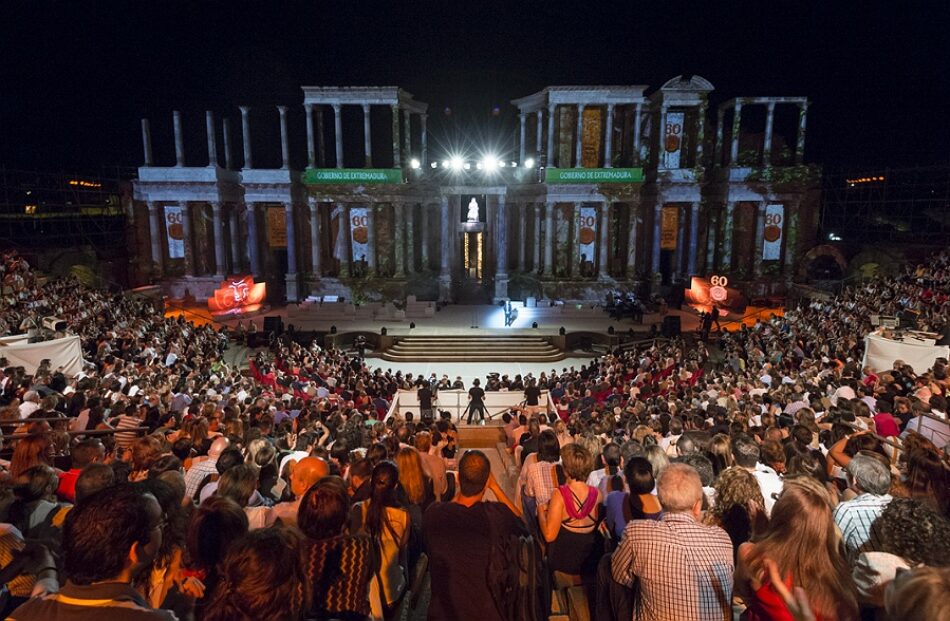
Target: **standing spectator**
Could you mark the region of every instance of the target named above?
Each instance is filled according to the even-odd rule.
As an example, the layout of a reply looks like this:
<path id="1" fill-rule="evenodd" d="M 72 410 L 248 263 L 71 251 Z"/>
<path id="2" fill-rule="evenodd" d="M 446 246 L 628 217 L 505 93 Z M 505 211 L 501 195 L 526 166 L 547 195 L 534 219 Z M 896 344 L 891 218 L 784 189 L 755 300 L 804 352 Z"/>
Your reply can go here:
<path id="1" fill-rule="evenodd" d="M 502 615 L 503 603 L 494 601 L 492 588 L 486 579 L 493 546 L 504 538 L 526 534 L 524 524 L 512 510 L 512 505 L 492 476 L 490 462 L 480 450 L 470 450 L 465 453 L 459 463 L 459 494 L 452 502 L 433 504 L 426 512 L 424 518 L 424 532 L 426 547 L 429 554 L 432 596 L 427 617 L 431 620 L 453 619 L 459 621 L 506 621 Z M 501 502 L 486 502 L 483 497 L 488 490 Z M 512 589 L 517 585 L 505 585 Z"/>
<path id="2" fill-rule="evenodd" d="M 616 581 L 629 587 L 639 578 L 638 603 L 634 605 L 634 621 L 666 621 L 672 619 L 687 619 L 699 621 L 725 621 L 732 618 L 731 606 L 734 568 L 732 545 L 728 536 L 721 528 L 700 524 L 703 493 L 701 480 L 694 469 L 684 464 L 674 463 L 662 471 L 657 483 L 658 496 L 664 513 L 659 521 L 635 520 L 627 525 L 620 546 L 612 557 L 612 574 Z"/>

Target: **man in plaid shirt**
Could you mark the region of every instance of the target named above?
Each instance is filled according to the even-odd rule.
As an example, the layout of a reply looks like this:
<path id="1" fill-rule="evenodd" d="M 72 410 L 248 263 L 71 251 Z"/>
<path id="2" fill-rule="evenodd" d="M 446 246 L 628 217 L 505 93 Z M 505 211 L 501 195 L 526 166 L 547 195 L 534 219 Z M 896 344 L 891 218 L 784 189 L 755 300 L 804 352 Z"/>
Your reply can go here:
<path id="1" fill-rule="evenodd" d="M 633 606 L 633 621 L 730 621 L 732 617 L 731 603 L 733 588 L 734 561 L 731 540 L 722 528 L 700 524 L 703 491 L 700 477 L 693 468 L 685 464 L 675 463 L 664 469 L 657 482 L 657 490 L 663 513 L 661 520 L 633 520 L 627 524 L 619 547 L 612 557 L 612 573 L 614 580 L 629 587 L 638 579 L 639 595 Z"/>

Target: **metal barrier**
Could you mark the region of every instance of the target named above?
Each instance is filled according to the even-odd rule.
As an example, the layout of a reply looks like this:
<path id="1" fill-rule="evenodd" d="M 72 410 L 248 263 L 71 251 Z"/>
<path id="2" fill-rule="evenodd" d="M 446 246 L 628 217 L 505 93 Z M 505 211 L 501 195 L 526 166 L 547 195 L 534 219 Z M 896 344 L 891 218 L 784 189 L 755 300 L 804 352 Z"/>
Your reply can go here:
<path id="1" fill-rule="evenodd" d="M 69 431 L 65 431 L 70 437 L 83 436 L 99 436 L 110 435 L 118 433 L 148 433 L 149 427 L 135 427 L 126 429 L 101 429 L 91 430 Z M 1 436 L 3 441 L 24 439 L 42 434 L 36 433 L 18 433 Z"/>
<path id="2" fill-rule="evenodd" d="M 522 405 L 525 400 L 524 393 L 520 391 L 513 392 L 507 391 L 486 391 L 484 400 L 486 413 L 490 417 L 495 417 Z M 433 402 L 434 410 L 451 412 L 452 420 L 460 420 L 469 403 L 467 390 L 440 390 Z M 393 402 L 386 416 L 388 418 L 397 412 L 404 417 L 407 412 L 412 412 L 418 417 L 420 410 L 416 391 L 398 391 L 393 398 Z M 549 412 L 554 410 L 554 405 L 547 390 L 541 392 L 538 406 L 542 411 Z"/>

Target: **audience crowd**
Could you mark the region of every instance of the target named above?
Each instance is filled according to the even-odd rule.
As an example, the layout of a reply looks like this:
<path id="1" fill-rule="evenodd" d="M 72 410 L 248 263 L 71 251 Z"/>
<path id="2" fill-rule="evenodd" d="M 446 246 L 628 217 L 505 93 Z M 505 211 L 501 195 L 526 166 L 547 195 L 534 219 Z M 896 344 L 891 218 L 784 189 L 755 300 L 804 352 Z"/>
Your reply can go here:
<path id="1" fill-rule="evenodd" d="M 282 337 L 253 354 L 246 367 L 226 363 L 231 333 L 165 316 L 146 298 L 89 289 L 72 278 L 45 281 L 15 252 L 2 254 L 0 332 L 40 339 L 65 333 L 81 336 L 84 364 L 74 377 L 44 362 L 32 373 L 0 360 L 0 427 L 7 436 L 0 485 L 0 604 L 11 619 L 475 619 L 583 618 L 652 620 L 695 619 L 946 620 L 950 618 L 950 487 L 947 360 L 917 370 L 897 359 L 889 370 L 862 368 L 863 336 L 872 330 L 870 314 L 911 315 L 922 330 L 944 330 L 950 289 L 950 255 L 851 287 L 835 297 L 804 301 L 784 314 L 721 333 L 714 344 L 687 339 L 660 340 L 609 353 L 582 367 L 529 376 L 492 374 L 483 390 L 524 392 L 524 402 L 503 416 L 506 443 L 497 450 L 463 450 L 453 418 L 438 408 L 440 390 L 465 389 L 459 379 L 416 376 L 371 365 L 357 354 Z M 417 392 L 421 411 L 390 413 L 398 391 Z M 57 334 L 42 323 L 51 315 L 67 323 Z"/>

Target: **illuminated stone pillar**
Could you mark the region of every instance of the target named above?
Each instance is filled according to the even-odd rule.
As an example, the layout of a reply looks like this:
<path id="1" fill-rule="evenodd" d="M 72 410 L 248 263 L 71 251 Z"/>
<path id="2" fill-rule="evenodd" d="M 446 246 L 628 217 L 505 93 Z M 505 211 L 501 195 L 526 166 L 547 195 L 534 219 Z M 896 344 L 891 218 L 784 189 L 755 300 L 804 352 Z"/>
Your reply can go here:
<path id="1" fill-rule="evenodd" d="M 795 156 L 795 161 L 796 165 L 802 165 L 805 145 L 806 123 L 808 104 L 809 103 L 805 102 L 799 105 L 799 121 L 797 133 Z"/>
<path id="2" fill-rule="evenodd" d="M 555 167 L 554 147 L 555 135 L 555 119 L 556 105 L 549 105 L 548 110 L 548 121 L 547 126 L 548 130 L 547 143 L 547 150 L 545 154 L 545 166 L 551 168 Z"/>
<path id="3" fill-rule="evenodd" d="M 707 245 L 706 252 L 705 271 L 708 273 L 715 269 L 715 255 L 716 245 L 718 241 L 719 217 L 719 210 L 708 209 L 707 214 Z"/>
<path id="4" fill-rule="evenodd" d="M 663 155 L 665 152 L 665 142 L 667 120 L 668 110 L 668 106 L 664 104 L 661 107 L 659 122 L 659 129 L 657 139 L 656 166 L 660 168 L 665 168 L 663 161 Z"/>
<path id="5" fill-rule="evenodd" d="M 753 258 L 754 276 L 759 278 L 762 274 L 762 266 L 763 260 L 762 256 L 764 241 L 765 217 L 766 205 L 763 201 L 756 205 L 756 218 L 755 241 L 755 245 L 753 249 Z"/>
<path id="6" fill-rule="evenodd" d="M 534 252 L 533 269 L 536 273 L 540 272 L 542 257 L 542 251 L 543 241 L 541 229 L 542 223 L 542 203 L 533 203 L 533 211 L 535 220 L 534 227 Z"/>
<path id="7" fill-rule="evenodd" d="M 371 131 L 371 127 L 370 104 L 363 104 L 362 107 L 364 126 L 364 153 L 365 165 L 368 169 L 372 167 L 372 154 Z"/>
<path id="8" fill-rule="evenodd" d="M 543 109 L 539 108 L 536 113 L 536 143 L 535 147 L 536 161 L 537 165 L 542 165 L 543 163 L 541 159 L 543 139 Z"/>
<path id="9" fill-rule="evenodd" d="M 279 112 L 281 144 L 282 164 L 282 169 L 288 170 L 290 166 L 289 159 L 289 140 L 287 122 L 287 106 L 277 106 L 278 112 Z"/>
<path id="10" fill-rule="evenodd" d="M 763 152 L 763 160 L 762 165 L 767 167 L 771 165 L 771 157 L 773 138 L 774 112 L 775 111 L 775 101 L 767 103 L 767 114 L 764 139 Z"/>
<path id="11" fill-rule="evenodd" d="M 352 239 L 350 215 L 350 207 L 348 203 L 336 203 L 336 207 L 338 211 L 338 234 L 342 236 L 342 245 L 340 260 L 339 276 L 342 278 L 348 278 L 351 272 L 352 252 Z"/>
<path id="12" fill-rule="evenodd" d="M 634 153 L 633 162 L 639 166 L 641 158 L 641 129 L 642 103 L 638 102 L 635 107 L 634 118 L 634 135 L 633 139 Z"/>
<path id="13" fill-rule="evenodd" d="M 321 257 L 320 216 L 318 204 L 315 197 L 311 196 L 308 200 L 310 219 L 310 238 L 311 246 L 310 250 L 311 258 L 311 274 L 314 279 L 320 279 L 322 271 Z"/>
<path id="14" fill-rule="evenodd" d="M 606 280 L 609 276 L 609 268 L 608 261 L 610 253 L 609 250 L 609 239 L 608 235 L 610 220 L 609 216 L 610 210 L 610 203 L 605 201 L 601 204 L 600 209 L 599 244 L 599 254 L 598 275 L 601 280 Z"/>
<path id="15" fill-rule="evenodd" d="M 518 161 L 519 165 L 523 165 L 525 158 L 526 147 L 525 143 L 526 135 L 526 115 L 523 111 L 519 113 L 519 125 L 520 129 L 519 140 L 519 159 Z"/>
<path id="16" fill-rule="evenodd" d="M 392 137 L 393 159 L 393 168 L 401 168 L 400 140 L 399 107 L 398 105 L 391 105 L 392 119 Z"/>
<path id="17" fill-rule="evenodd" d="M 583 116 L 585 108 L 585 104 L 578 104 L 577 109 L 577 116 L 575 142 L 575 167 L 579 168 L 583 167 L 583 155 L 582 151 L 583 141 Z"/>
<path id="18" fill-rule="evenodd" d="M 407 274 L 411 274 L 415 273 L 415 246 L 414 223 L 414 217 L 415 207 L 414 203 L 404 203 L 403 208 L 405 219 L 405 270 Z"/>
<path id="19" fill-rule="evenodd" d="M 639 203 L 634 203 L 629 205 L 628 243 L 627 250 L 626 274 L 628 279 L 633 279 L 636 275 L 639 233 L 641 228 L 641 222 L 642 218 Z"/>
<path id="20" fill-rule="evenodd" d="M 730 166 L 738 166 L 739 150 L 739 143 L 741 127 L 741 119 L 742 101 L 737 99 L 734 106 L 734 114 L 732 126 L 732 130 L 730 156 Z"/>
<path id="21" fill-rule="evenodd" d="M 569 266 L 570 274 L 575 278 L 581 276 L 580 230 L 580 220 L 582 205 L 584 204 L 576 201 L 573 205 L 572 223 L 569 229 L 571 238 L 569 257 Z"/>
<path id="22" fill-rule="evenodd" d="M 429 257 L 429 214 L 433 211 L 432 206 L 422 202 L 421 207 L 421 215 L 420 222 L 421 226 L 420 249 L 420 258 L 421 268 L 424 272 L 430 268 Z"/>
<path id="23" fill-rule="evenodd" d="M 162 216 L 162 212 L 160 207 L 154 203 L 148 201 L 147 206 L 149 215 L 150 231 L 150 239 L 151 257 L 153 265 L 153 273 L 160 278 L 164 273 L 162 242 L 163 242 L 161 222 Z"/>
<path id="24" fill-rule="evenodd" d="M 226 257 L 224 241 L 222 205 L 220 202 L 211 202 L 213 218 L 214 252 L 215 258 L 215 276 L 218 278 L 223 278 L 225 274 L 226 262 Z"/>
<path id="25" fill-rule="evenodd" d="M 229 227 L 231 247 L 231 269 L 232 273 L 237 274 L 241 272 L 241 250 L 239 224 L 239 215 L 236 207 L 232 207 L 229 211 Z"/>
<path id="26" fill-rule="evenodd" d="M 524 273 L 526 266 L 526 251 L 527 239 L 526 230 L 527 216 L 526 212 L 527 208 L 527 204 L 520 204 L 515 206 L 518 212 L 519 224 L 518 232 L 520 237 L 518 247 L 518 270 Z"/>
<path id="27" fill-rule="evenodd" d="M 496 219 L 497 228 L 495 236 L 496 240 L 496 260 L 495 289 L 494 300 L 500 300 L 508 298 L 507 251 L 507 218 L 506 197 L 504 193 L 497 196 Z"/>
<path id="28" fill-rule="evenodd" d="M 297 302 L 299 298 L 299 289 L 298 270 L 296 252 L 296 235 L 293 202 L 284 202 L 287 245 L 287 271 L 285 279 L 286 285 L 286 297 L 288 302 Z"/>
<path id="29" fill-rule="evenodd" d="M 689 248 L 687 266 L 687 276 L 691 276 L 696 274 L 697 267 L 698 245 L 699 241 L 698 237 L 699 233 L 698 229 L 700 202 L 694 202 L 691 204 L 690 219 Z"/>
<path id="30" fill-rule="evenodd" d="M 376 205 L 370 202 L 367 206 L 367 255 L 366 257 L 368 274 L 377 275 L 376 235 Z"/>
<path id="31" fill-rule="evenodd" d="M 246 204 L 246 209 L 248 261 L 251 272 L 255 277 L 261 276 L 259 252 L 259 241 L 257 233 L 257 223 L 255 203 L 250 202 Z"/>
<path id="32" fill-rule="evenodd" d="M 308 103 L 304 104 L 306 125 L 308 162 L 308 168 L 316 168 L 316 155 L 314 135 L 313 112 L 313 105 Z"/>
<path id="33" fill-rule="evenodd" d="M 230 139 L 230 122 L 228 118 L 223 118 L 222 122 L 223 146 L 225 158 L 225 168 L 228 170 L 232 170 L 233 162 Z"/>
<path id="34" fill-rule="evenodd" d="M 450 229 L 449 206 L 449 195 L 443 194 L 440 199 L 441 228 L 440 247 L 440 251 L 439 296 L 441 300 L 446 301 L 450 298 L 451 294 L 450 251 L 449 241 Z"/>
<path id="35" fill-rule="evenodd" d="M 343 168 L 343 153 L 342 128 L 341 105 L 337 103 L 332 105 L 334 113 L 334 127 L 335 149 L 335 158 L 336 168 Z"/>
<path id="36" fill-rule="evenodd" d="M 403 112 L 403 127 L 404 157 L 403 166 L 408 167 L 411 161 L 411 113 L 408 109 Z"/>
<path id="37" fill-rule="evenodd" d="M 150 125 L 148 119 L 143 118 L 141 121 L 141 127 L 144 156 L 144 166 L 149 167 L 153 165 L 152 149 L 152 145 L 150 129 Z"/>
<path id="38" fill-rule="evenodd" d="M 682 274 L 683 268 L 683 261 L 684 251 L 686 244 L 686 229 L 685 206 L 681 205 L 677 206 L 678 216 L 678 221 L 677 242 L 674 254 L 675 260 L 674 274 Z"/>
<path id="39" fill-rule="evenodd" d="M 724 122 L 724 110 L 719 107 L 717 115 L 716 140 L 714 152 L 714 159 L 715 157 L 714 165 L 718 166 L 722 164 L 723 154 Z"/>
<path id="40" fill-rule="evenodd" d="M 614 104 L 610 102 L 607 106 L 606 127 L 604 149 L 604 168 L 612 168 L 613 134 L 614 112 Z"/>
<path id="41" fill-rule="evenodd" d="M 427 139 L 427 114 L 420 114 L 421 144 L 421 165 L 423 169 L 428 166 Z"/>
<path id="42" fill-rule="evenodd" d="M 405 227 L 405 207 L 403 203 L 393 203 L 393 233 L 392 237 L 394 246 L 394 259 L 395 263 L 394 276 L 397 278 L 404 278 L 406 273 L 405 268 L 405 263 L 406 259 L 404 229 Z"/>
<path id="43" fill-rule="evenodd" d="M 181 209 L 181 213 L 183 233 L 184 257 L 185 276 L 190 277 L 195 275 L 194 263 L 193 242 L 192 227 L 190 209 L 190 204 L 186 201 L 180 201 L 179 205 Z"/>
<path id="44" fill-rule="evenodd" d="M 697 137 L 695 151 L 695 166 L 704 166 L 703 160 L 705 139 L 707 108 L 707 103 L 704 98 L 698 109 L 697 132 Z"/>
<path id="45" fill-rule="evenodd" d="M 252 149 L 250 135 L 249 110 L 251 109 L 247 106 L 240 106 L 240 110 L 242 119 L 242 137 L 243 143 L 244 169 L 249 169 L 253 168 L 252 155 Z"/>
<path id="46" fill-rule="evenodd" d="M 217 146 L 216 144 L 214 116 L 212 111 L 206 111 L 206 123 L 207 145 L 209 162 L 208 167 L 216 167 L 218 163 Z"/>
<path id="47" fill-rule="evenodd" d="M 660 271 L 660 258 L 661 246 L 660 241 L 661 233 L 662 205 L 658 200 L 654 208 L 653 236 L 652 245 L 652 258 L 651 267 L 653 275 Z"/>
<path id="48" fill-rule="evenodd" d="M 185 165 L 181 113 L 178 111 L 173 111 L 173 124 L 176 160 L 176 166 L 181 167 Z"/>
<path id="49" fill-rule="evenodd" d="M 724 271 L 730 271 L 732 268 L 732 257 L 734 229 L 734 214 L 736 206 L 736 201 L 730 201 L 726 203 L 725 216 L 723 223 L 723 228 L 722 251 L 720 263 L 720 268 Z"/>
<path id="50" fill-rule="evenodd" d="M 543 275 L 548 276 L 554 276 L 556 273 L 554 263 L 554 248 L 556 239 L 555 224 L 555 213 L 556 203 L 548 201 L 545 205 L 545 234 Z"/>
<path id="51" fill-rule="evenodd" d="M 324 125 L 323 105 L 317 105 L 315 110 L 316 118 L 316 131 L 317 153 L 317 165 L 321 167 L 326 167 L 326 151 Z"/>

